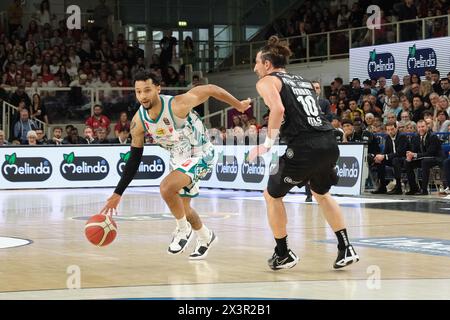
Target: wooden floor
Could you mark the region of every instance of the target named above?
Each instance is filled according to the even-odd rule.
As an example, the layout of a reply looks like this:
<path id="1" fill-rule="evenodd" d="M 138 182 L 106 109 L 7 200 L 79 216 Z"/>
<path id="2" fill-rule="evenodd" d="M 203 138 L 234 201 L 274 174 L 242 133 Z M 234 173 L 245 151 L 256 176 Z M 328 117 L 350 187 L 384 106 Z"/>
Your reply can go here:
<path id="1" fill-rule="evenodd" d="M 343 205 L 349 236 L 355 241 L 355 247 L 361 258 L 360 262 L 344 270 L 333 270 L 332 265 L 336 257 L 336 243 L 334 234 L 324 221 L 317 204 L 304 204 L 304 195 L 294 195 L 287 198 L 289 245 L 300 258 L 299 264 L 292 269 L 274 272 L 269 269 L 266 262 L 273 252 L 274 241 L 267 222 L 265 207 L 261 193 L 204 190 L 201 196 L 193 201 L 194 206 L 202 216 L 205 224 L 216 232 L 219 241 L 205 261 L 188 261 L 188 255 L 195 243 L 181 256 L 169 256 L 166 252 L 175 223 L 156 188 L 130 188 L 125 195 L 116 220 L 119 228 L 117 239 L 108 247 L 98 248 L 90 244 L 84 237 L 84 225 L 87 218 L 101 208 L 112 189 L 93 189 L 0 191 L 0 299 L 93 299 L 116 298 L 278 298 L 321 299 L 450 299 L 450 213 L 450 203 L 426 197 L 404 201 L 391 198 L 337 198 Z M 7 248 L 16 240 L 8 238 L 18 238 L 32 241 L 25 245 Z M 397 241 L 402 242 L 402 246 L 386 247 L 382 246 Z M 80 289 L 67 289 L 77 283 L 80 279 Z"/>

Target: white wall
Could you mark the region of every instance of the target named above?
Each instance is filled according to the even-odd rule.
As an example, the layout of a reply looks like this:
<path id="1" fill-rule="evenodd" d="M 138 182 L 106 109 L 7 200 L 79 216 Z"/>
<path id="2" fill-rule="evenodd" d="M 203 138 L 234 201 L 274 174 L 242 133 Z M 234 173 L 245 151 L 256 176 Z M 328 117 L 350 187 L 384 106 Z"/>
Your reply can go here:
<path id="1" fill-rule="evenodd" d="M 335 77 L 340 77 L 344 79 L 344 84 L 349 81 L 349 59 L 341 59 L 339 60 L 324 62 L 314 62 L 307 64 L 293 64 L 288 66 L 287 70 L 292 73 L 301 75 L 303 77 L 310 80 L 320 80 L 323 85 L 328 85 L 333 81 Z M 255 85 L 257 81 L 257 77 L 250 67 L 247 69 L 208 74 L 207 76 L 209 83 L 219 85 L 227 90 L 238 98 L 243 99 L 247 97 L 256 97 L 257 95 Z"/>

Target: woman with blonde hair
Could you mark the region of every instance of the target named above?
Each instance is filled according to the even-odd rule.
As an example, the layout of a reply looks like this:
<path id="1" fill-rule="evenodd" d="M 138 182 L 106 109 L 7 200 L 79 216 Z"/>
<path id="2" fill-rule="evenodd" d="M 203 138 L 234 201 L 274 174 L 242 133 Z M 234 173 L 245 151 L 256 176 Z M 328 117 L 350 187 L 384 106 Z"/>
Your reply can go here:
<path id="1" fill-rule="evenodd" d="M 427 80 L 424 80 L 420 82 L 420 94 L 424 99 L 425 104 L 431 105 L 430 104 L 430 95 L 432 92 L 432 86 L 431 82 Z"/>

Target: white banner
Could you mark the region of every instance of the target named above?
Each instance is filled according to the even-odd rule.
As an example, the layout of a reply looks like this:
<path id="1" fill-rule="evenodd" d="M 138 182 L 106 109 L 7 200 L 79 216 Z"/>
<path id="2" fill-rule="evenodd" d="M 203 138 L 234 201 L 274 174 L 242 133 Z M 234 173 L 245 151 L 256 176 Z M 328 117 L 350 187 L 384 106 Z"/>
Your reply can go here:
<path id="1" fill-rule="evenodd" d="M 13 147 L 0 147 L 1 170 L 0 181 L 0 189 L 49 188 L 111 187 L 116 187 L 124 166 L 129 156 L 129 146 L 91 146 Z M 251 164 L 245 161 L 246 153 L 252 148 L 248 146 L 216 146 L 215 159 L 213 169 L 200 183 L 202 187 L 249 190 L 262 190 L 266 188 L 269 175 L 269 168 L 278 162 L 278 157 L 284 153 L 286 146 L 276 146 L 256 164 Z M 364 152 L 364 145 L 339 145 L 341 155 L 336 168 L 340 177 L 338 186 L 333 186 L 331 192 L 336 194 L 351 195 L 359 195 L 361 189 Z M 158 146 L 146 146 L 141 164 L 131 186 L 158 186 L 162 180 L 169 172 L 169 153 Z"/>
<path id="2" fill-rule="evenodd" d="M 446 77 L 448 72 L 450 72 L 450 37 L 444 37 L 425 40 L 404 42 L 392 44 L 381 45 L 350 49 L 350 79 L 359 78 L 361 82 L 367 79 L 377 79 L 381 76 L 386 77 L 388 86 L 392 84 L 391 79 L 392 75 L 397 74 L 401 80 L 403 76 L 410 74 L 417 74 L 423 78 L 426 69 L 439 69 L 441 77 Z"/>

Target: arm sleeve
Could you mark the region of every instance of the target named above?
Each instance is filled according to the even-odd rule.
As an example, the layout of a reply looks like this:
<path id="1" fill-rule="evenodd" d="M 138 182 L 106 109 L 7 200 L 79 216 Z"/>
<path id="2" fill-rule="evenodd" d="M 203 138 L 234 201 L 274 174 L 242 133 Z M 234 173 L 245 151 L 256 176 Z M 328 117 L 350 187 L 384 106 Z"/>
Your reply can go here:
<path id="1" fill-rule="evenodd" d="M 130 156 L 125 166 L 124 171 L 120 180 L 114 192 L 119 195 L 122 195 L 125 190 L 133 179 L 139 167 L 143 152 L 143 148 L 131 147 L 130 152 Z"/>

